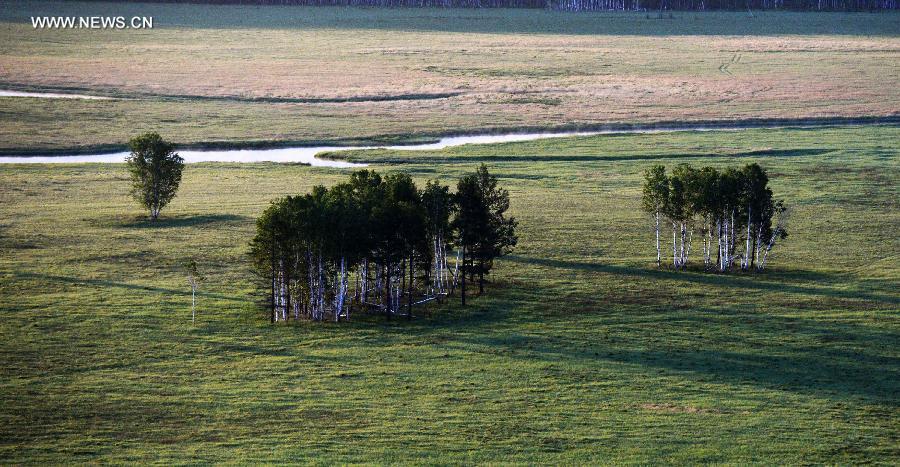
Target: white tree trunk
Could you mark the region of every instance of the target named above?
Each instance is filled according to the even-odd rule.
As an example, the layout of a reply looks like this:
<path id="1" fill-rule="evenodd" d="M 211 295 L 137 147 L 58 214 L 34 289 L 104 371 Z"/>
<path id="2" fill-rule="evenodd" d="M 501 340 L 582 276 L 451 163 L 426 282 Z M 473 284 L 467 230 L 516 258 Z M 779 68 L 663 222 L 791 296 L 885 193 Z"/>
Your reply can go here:
<path id="1" fill-rule="evenodd" d="M 313 261 L 314 259 L 309 251 L 307 252 L 308 263 L 307 272 L 309 299 L 308 297 L 309 317 L 315 321 L 316 317 L 317 298 L 314 277 L 314 266 Z"/>
<path id="2" fill-rule="evenodd" d="M 757 269 L 760 269 L 760 253 L 762 246 L 762 240 L 761 236 L 762 230 L 762 226 L 757 226 L 756 242 L 756 246 L 754 254 L 754 259 Z"/>
<path id="3" fill-rule="evenodd" d="M 678 268 L 679 264 L 678 265 L 677 242 L 677 224 L 673 220 L 672 224 L 673 230 L 673 267 Z"/>
<path id="4" fill-rule="evenodd" d="M 340 262 L 339 282 L 335 315 L 335 321 L 339 321 L 340 316 L 344 309 L 344 305 L 347 288 L 346 279 L 345 259 L 342 255 Z"/>
<path id="5" fill-rule="evenodd" d="M 689 260 L 691 250 L 692 242 L 693 229 L 689 229 L 688 232 L 687 241 L 687 245 L 685 250 L 685 254 L 683 263 L 683 267 L 687 267 L 686 266 Z"/>
<path id="6" fill-rule="evenodd" d="M 750 268 L 751 250 L 751 217 L 752 207 L 748 205 L 747 230 L 747 236 L 745 252 L 745 257 L 743 267 L 743 269 L 747 270 Z"/>
<path id="7" fill-rule="evenodd" d="M 767 260 L 768 255 L 771 250 L 776 242 L 778 237 L 780 236 L 780 227 L 776 227 L 776 228 L 773 232 L 771 237 L 765 249 L 762 260 L 759 267 L 760 271 L 764 270 Z"/>
<path id="8" fill-rule="evenodd" d="M 661 260 L 660 237 L 659 220 L 660 214 L 657 209 L 655 216 L 655 226 L 656 242 L 657 260 L 657 264 L 658 268 L 661 267 Z"/>
<path id="9" fill-rule="evenodd" d="M 323 320 L 325 313 L 325 281 L 322 252 L 321 254 L 321 247 L 318 255 L 318 285 L 317 287 L 319 308 L 318 313 L 318 320 Z"/>
<path id="10" fill-rule="evenodd" d="M 720 272 L 725 271 L 725 263 L 724 232 L 725 228 L 723 219 L 719 219 L 717 222 L 717 231 L 718 237 L 717 241 L 718 253 L 718 268 Z"/>
<path id="11" fill-rule="evenodd" d="M 454 290 L 458 284 L 459 280 L 459 270 L 460 256 L 462 252 L 462 248 L 457 248 L 457 252 L 456 257 L 454 269 L 453 286 Z"/>
<path id="12" fill-rule="evenodd" d="M 734 232 L 735 224 L 734 217 L 735 219 L 735 213 L 733 208 L 731 214 L 731 224 L 729 230 L 729 235 L 730 233 L 729 240 L 729 269 L 733 264 L 733 260 L 735 244 L 735 236 Z"/>

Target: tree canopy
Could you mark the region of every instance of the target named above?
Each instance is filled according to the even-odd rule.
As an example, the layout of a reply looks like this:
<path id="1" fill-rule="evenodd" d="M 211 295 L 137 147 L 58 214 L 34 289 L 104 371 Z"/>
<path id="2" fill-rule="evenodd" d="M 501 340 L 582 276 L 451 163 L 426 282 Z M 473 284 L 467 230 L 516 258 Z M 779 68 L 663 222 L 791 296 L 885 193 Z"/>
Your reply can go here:
<path id="1" fill-rule="evenodd" d="M 394 173 L 383 176 L 367 169 L 354 172 L 348 181 L 331 187 L 315 186 L 309 194 L 286 197 L 275 201 L 257 219 L 257 233 L 251 244 L 251 255 L 255 271 L 265 280 L 269 300 L 271 321 L 306 318 L 317 320 L 331 319 L 336 321 L 349 318 L 352 310 L 374 310 L 389 318 L 400 314 L 411 319 L 413 305 L 443 298 L 453 293 L 459 280 L 467 275 L 479 277 L 480 293 L 496 258 L 510 251 L 516 243 L 515 220 L 504 215 L 510 204 L 508 193 L 497 186 L 497 181 L 483 165 L 474 173 L 463 177 L 455 194 L 438 181 L 428 181 L 421 190 L 408 174 Z M 448 253 L 455 245 L 457 261 L 451 270 Z"/>
<path id="2" fill-rule="evenodd" d="M 741 168 L 728 168 L 721 170 L 711 167 L 695 168 L 686 164 L 678 164 L 668 176 L 664 166 L 656 165 L 646 170 L 641 207 L 655 218 L 657 260 L 660 264 L 659 227 L 660 216 L 664 216 L 672 225 L 672 263 L 675 268 L 684 268 L 688 265 L 694 231 L 701 235 L 705 268 L 725 272 L 737 264 L 743 270 L 755 269 L 760 271 L 765 268 L 769 252 L 778 241 L 787 237 L 786 225 L 788 211 L 782 200 L 776 200 L 768 185 L 769 179 L 767 172 L 754 162 Z"/>
<path id="3" fill-rule="evenodd" d="M 157 133 L 147 133 L 134 138 L 129 141 L 130 153 L 126 160 L 127 166 L 131 176 L 132 184 L 131 194 L 141 205 L 149 210 L 151 219 L 156 220 L 162 210 L 175 196 L 181 181 L 185 161 L 174 151 L 174 145 L 166 141 Z"/>

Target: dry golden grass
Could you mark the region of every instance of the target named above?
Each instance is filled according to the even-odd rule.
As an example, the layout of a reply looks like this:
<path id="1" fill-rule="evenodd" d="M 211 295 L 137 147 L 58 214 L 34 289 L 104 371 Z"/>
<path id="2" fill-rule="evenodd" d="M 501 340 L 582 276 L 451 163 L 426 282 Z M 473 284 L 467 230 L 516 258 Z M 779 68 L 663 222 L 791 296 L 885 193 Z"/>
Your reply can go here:
<path id="1" fill-rule="evenodd" d="M 754 22 L 741 13 L 684 16 L 664 25 L 674 33 L 627 35 L 601 33 L 621 21 L 634 21 L 636 30 L 661 24 L 637 14 L 597 16 L 597 23 L 578 33 L 557 33 L 554 28 L 578 16 L 535 12 L 533 25 L 521 12 L 422 11 L 385 14 L 353 9 L 289 9 L 257 9 L 259 16 L 282 10 L 315 23 L 316 27 L 267 27 L 266 18 L 251 18 L 253 28 L 204 23 L 201 27 L 166 27 L 163 15 L 161 28 L 143 31 L 38 30 L 10 19 L 0 24 L 0 33 L 10 39 L 0 53 L 0 88 L 76 89 L 143 100 L 97 103 L 71 102 L 52 106 L 53 121 L 44 123 L 37 113 L 27 120 L 19 117 L 38 104 L 0 98 L 5 148 L 54 148 L 123 142 L 122 121 L 163 128 L 182 142 L 249 139 L 310 140 L 468 131 L 489 128 L 646 121 L 880 115 L 892 115 L 900 109 L 900 36 L 894 34 L 863 35 L 840 22 L 853 15 L 798 15 L 794 21 L 831 21 L 833 34 L 783 34 L 766 30 L 767 24 L 795 17 L 758 17 L 757 34 L 736 36 L 696 34 L 696 30 L 713 29 L 718 22 Z M 398 99 L 372 102 L 277 103 L 252 99 L 363 99 L 372 97 Z M 427 19 L 442 19 L 455 26 L 448 31 L 416 27 Z M 198 7 L 194 10 L 182 8 L 199 16 L 232 12 L 234 7 Z M 889 29 L 894 16 L 870 15 L 871 20 Z M 484 33 L 484 20 L 497 21 L 496 33 Z M 187 96 L 187 101 L 160 100 L 160 96 Z M 198 98 L 243 98 L 197 102 Z M 453 94 L 444 98 L 426 98 L 432 94 Z M 50 134 L 42 125 L 58 130 Z"/>

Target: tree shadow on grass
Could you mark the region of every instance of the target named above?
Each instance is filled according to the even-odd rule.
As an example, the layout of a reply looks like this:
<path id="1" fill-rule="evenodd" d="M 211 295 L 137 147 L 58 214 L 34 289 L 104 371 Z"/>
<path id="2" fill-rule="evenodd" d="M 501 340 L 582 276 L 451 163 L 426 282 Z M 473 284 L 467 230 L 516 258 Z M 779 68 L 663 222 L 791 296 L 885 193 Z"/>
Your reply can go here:
<path id="1" fill-rule="evenodd" d="M 452 340 L 444 345 L 459 351 L 477 352 L 530 361 L 543 361 L 553 366 L 556 377 L 578 384 L 595 380 L 596 364 L 608 361 L 641 367 L 646 371 L 661 370 L 663 375 L 687 378 L 700 384 L 721 382 L 733 385 L 749 385 L 772 390 L 782 390 L 837 400 L 859 397 L 894 406 L 900 403 L 900 360 L 892 350 L 900 343 L 900 333 L 888 328 L 845 321 L 762 314 L 744 309 L 738 304 L 714 309 L 698 306 L 685 309 L 648 309 L 640 313 L 630 313 L 616 302 L 604 304 L 613 314 L 577 315 L 572 323 L 551 320 L 543 331 L 522 333 L 519 328 L 485 328 L 481 332 L 455 333 Z M 494 305 L 501 309 L 515 308 L 522 295 L 517 292 L 501 291 L 500 303 Z M 544 297 L 542 303 L 554 302 L 554 290 L 533 288 L 531 294 Z M 584 332 L 586 324 L 593 332 Z M 566 331 L 578 328 L 575 334 Z M 607 317 L 616 318 L 612 324 Z"/>
<path id="2" fill-rule="evenodd" d="M 760 274 L 744 273 L 719 274 L 714 272 L 686 271 L 678 271 L 663 269 L 651 269 L 617 265 L 560 260 L 512 255 L 503 258 L 508 261 L 556 268 L 605 273 L 643 278 L 653 280 L 668 280 L 701 284 L 722 287 L 744 288 L 753 290 L 791 293 L 844 299 L 873 301 L 891 305 L 900 305 L 900 295 L 896 294 L 886 283 L 868 281 L 871 290 L 850 290 L 834 287 L 845 283 L 840 275 L 829 275 L 811 271 L 784 271 L 779 273 L 772 271 Z M 886 288 L 873 288 L 871 284 L 883 284 Z M 806 284 L 813 281 L 822 286 L 811 286 Z"/>
<path id="3" fill-rule="evenodd" d="M 232 224 L 249 222 L 251 218 L 244 216 L 229 214 L 185 215 L 163 215 L 154 221 L 145 216 L 116 216 L 94 219 L 92 223 L 96 226 L 133 229 L 177 228 L 184 227 L 193 227 L 214 224 Z"/>
<path id="4" fill-rule="evenodd" d="M 553 301 L 555 290 L 538 287 L 511 287 L 496 283 L 484 297 L 472 297 L 471 304 L 463 312 L 458 306 L 458 296 L 432 319 L 418 316 L 410 323 L 403 318 L 385 322 L 376 317 L 331 327 L 327 324 L 315 327 L 326 334 L 358 333 L 372 346 L 394 346 L 401 341 L 417 345 L 442 347 L 468 352 L 482 352 L 500 357 L 544 362 L 554 366 L 556 377 L 577 382 L 593 380 L 596 363 L 605 361 L 661 370 L 667 375 L 691 379 L 700 384 L 715 382 L 788 391 L 836 400 L 860 397 L 895 406 L 900 396 L 900 361 L 890 352 L 900 341 L 900 334 L 889 329 L 846 322 L 834 322 L 747 312 L 736 305 L 723 308 L 707 309 L 701 306 L 683 310 L 651 310 L 641 315 L 624 314 L 618 303 L 607 303 L 624 322 L 619 323 L 612 339 L 604 337 L 605 315 L 590 318 L 597 329 L 596 333 L 568 335 L 554 320 L 523 333 L 515 322 L 528 319 L 527 308 L 543 308 Z M 13 272 L 13 278 L 156 292 L 188 297 L 189 291 L 95 279 L 87 279 L 26 272 Z M 660 278 L 700 274 L 618 267 L 610 269 L 576 263 L 542 260 L 557 267 L 577 267 Z M 279 344 L 271 348 L 265 346 L 223 347 L 228 353 L 249 354 L 295 355 L 296 349 Z M 200 292 L 200 296 L 245 303 L 247 298 Z M 701 329 L 715 339 L 691 335 L 687 330 Z M 518 318 L 512 313 L 526 313 Z"/>
<path id="5" fill-rule="evenodd" d="M 192 296 L 190 289 L 184 290 L 173 289 L 147 285 L 143 285 L 120 282 L 102 279 L 93 279 L 72 277 L 38 273 L 22 272 L 17 271 L 12 274 L 16 279 L 52 282 L 82 286 L 119 288 L 137 291 L 145 291 L 162 293 L 190 298 Z M 207 292 L 201 289 L 196 292 L 197 297 L 204 297 L 243 303 L 249 301 L 248 299 Z"/>
<path id="6" fill-rule="evenodd" d="M 572 359 L 588 361 L 606 360 L 644 367 L 660 368 L 672 373 L 695 376 L 699 381 L 718 380 L 733 384 L 748 384 L 771 389 L 797 392 L 835 399 L 850 397 L 861 397 L 894 404 L 900 402 L 900 373 L 897 369 L 900 364 L 896 359 L 863 353 L 834 352 L 821 349 L 792 348 L 788 354 L 782 347 L 775 351 L 742 352 L 716 349 L 647 349 L 612 347 L 589 352 L 575 349 L 559 349 L 545 343 L 539 338 L 531 337 L 526 359 L 539 358 L 551 363 L 563 362 Z"/>

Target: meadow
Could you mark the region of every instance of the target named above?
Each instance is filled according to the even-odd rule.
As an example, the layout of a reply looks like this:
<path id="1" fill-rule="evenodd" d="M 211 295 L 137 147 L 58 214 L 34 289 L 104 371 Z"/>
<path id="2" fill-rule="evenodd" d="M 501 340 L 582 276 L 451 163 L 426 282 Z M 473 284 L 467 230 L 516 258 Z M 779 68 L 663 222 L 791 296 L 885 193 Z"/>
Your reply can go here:
<path id="1" fill-rule="evenodd" d="M 245 257 L 257 215 L 275 198 L 345 179 L 346 171 L 287 164 L 201 164 L 188 166 L 180 193 L 155 224 L 127 197 L 128 177 L 122 165 L 12 165 L 0 168 L 0 443 L 2 463 L 147 462 L 173 464 L 213 462 L 470 463 L 636 463 L 827 464 L 895 463 L 899 455 L 897 421 L 900 416 L 900 238 L 900 127 L 859 127 L 583 137 L 420 152 L 367 151 L 332 155 L 368 162 L 380 172 L 405 171 L 420 181 L 435 177 L 449 184 L 484 161 L 510 191 L 521 240 L 515 252 L 498 263 L 486 294 L 462 309 L 456 299 L 441 307 L 419 308 L 413 322 L 392 322 L 360 314 L 348 323 L 269 325 Z M 789 238 L 772 252 L 771 270 L 762 274 L 718 274 L 655 268 L 650 218 L 639 211 L 641 172 L 652 163 L 723 166 L 757 162 L 769 169 L 775 194 L 794 207 Z M 190 287 L 178 265 L 189 256 L 205 271 L 196 324 L 190 321 Z"/>
<path id="2" fill-rule="evenodd" d="M 121 148 L 134 129 L 155 130 L 180 144 L 305 142 L 412 139 L 454 133 L 561 127 L 574 128 L 606 123 L 896 115 L 900 104 L 900 14 L 756 12 L 676 13 L 672 19 L 657 19 L 644 13 L 571 13 L 531 10 L 370 9 L 185 5 L 141 3 L 4 1 L 0 14 L 0 89 L 79 92 L 120 98 L 108 101 L 55 100 L 0 97 L 0 154 Z M 154 30 L 34 30 L 28 17 L 43 15 L 137 15 L 154 17 Z"/>

